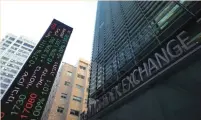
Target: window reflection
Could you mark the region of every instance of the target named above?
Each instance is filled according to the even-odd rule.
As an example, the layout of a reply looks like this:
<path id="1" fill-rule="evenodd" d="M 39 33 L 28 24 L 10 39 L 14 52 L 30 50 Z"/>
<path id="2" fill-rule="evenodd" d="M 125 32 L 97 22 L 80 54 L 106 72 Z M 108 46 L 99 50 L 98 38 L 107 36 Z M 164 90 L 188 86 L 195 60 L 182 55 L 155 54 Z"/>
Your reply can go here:
<path id="1" fill-rule="evenodd" d="M 169 4 L 163 9 L 161 13 L 159 13 L 155 19 L 156 22 L 160 28 L 161 29 L 163 29 L 171 22 L 180 14 L 182 10 L 179 6 L 180 5 L 178 5 L 174 2 L 170 2 L 170 4 Z"/>

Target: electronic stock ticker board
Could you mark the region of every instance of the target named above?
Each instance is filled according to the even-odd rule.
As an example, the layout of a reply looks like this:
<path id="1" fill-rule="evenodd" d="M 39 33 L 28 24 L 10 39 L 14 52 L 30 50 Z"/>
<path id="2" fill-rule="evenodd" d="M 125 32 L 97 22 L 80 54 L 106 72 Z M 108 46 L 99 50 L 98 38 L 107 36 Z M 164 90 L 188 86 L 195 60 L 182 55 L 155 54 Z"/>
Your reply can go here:
<path id="1" fill-rule="evenodd" d="M 48 98 L 58 70 L 60 64 L 68 42 L 73 29 L 70 27 L 54 19 L 42 38 L 37 45 L 32 53 L 11 85 L 1 100 L 1 120 L 40 120 Z"/>

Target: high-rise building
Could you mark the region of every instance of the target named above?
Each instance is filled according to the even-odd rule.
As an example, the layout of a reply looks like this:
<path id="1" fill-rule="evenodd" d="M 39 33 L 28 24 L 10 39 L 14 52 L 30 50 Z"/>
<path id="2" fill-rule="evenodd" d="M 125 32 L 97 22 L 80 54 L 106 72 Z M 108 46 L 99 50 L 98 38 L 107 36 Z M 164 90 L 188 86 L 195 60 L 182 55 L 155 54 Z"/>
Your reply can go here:
<path id="1" fill-rule="evenodd" d="M 1 88 L 0 86 L 1 92 L 1 98 L 2 96 L 15 78 L 28 58 L 29 56 L 32 52 L 36 44 L 27 38 L 23 36 L 18 37 L 12 34 L 7 34 L 2 40 L 0 43 L 0 80 Z"/>
<path id="2" fill-rule="evenodd" d="M 48 99 L 45 110 L 44 109 L 42 120 L 79 120 L 80 116 L 80 113 L 87 110 L 88 87 L 90 63 L 86 60 L 80 59 L 78 62 L 77 67 L 71 65 L 66 63 L 62 63 L 56 79 L 52 88 L 51 93 Z"/>
<path id="3" fill-rule="evenodd" d="M 88 114 L 82 114 L 82 119 L 97 120 L 131 120 L 135 119 L 140 120 L 146 120 L 150 119 L 159 120 L 187 120 L 191 119 L 198 120 L 200 113 L 200 102 L 196 95 L 200 96 L 201 87 L 200 82 L 201 78 L 200 74 L 201 66 L 200 58 L 201 20 L 201 2 L 197 1 L 185 1 L 180 1 L 99 1 L 97 8 L 94 39 L 91 65 L 90 84 L 90 88 L 89 97 L 97 101 L 93 104 L 88 106 Z"/>

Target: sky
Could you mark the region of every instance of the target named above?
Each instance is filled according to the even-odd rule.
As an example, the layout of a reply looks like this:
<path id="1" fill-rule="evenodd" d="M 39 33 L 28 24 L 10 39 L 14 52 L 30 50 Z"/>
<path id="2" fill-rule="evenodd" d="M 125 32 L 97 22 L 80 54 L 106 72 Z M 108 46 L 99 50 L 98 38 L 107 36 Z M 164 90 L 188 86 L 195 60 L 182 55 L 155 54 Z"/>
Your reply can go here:
<path id="1" fill-rule="evenodd" d="M 11 33 L 18 36 L 22 35 L 25 36 L 37 44 L 40 39 L 54 18 L 73 28 L 73 31 L 71 36 L 65 53 L 62 61 L 68 63 L 72 65 L 76 65 L 80 57 L 81 58 L 90 61 L 93 41 L 95 21 L 97 4 L 97 1 L 84 1 L 75 0 L 77 1 L 70 0 L 72 1 L 64 0 L 56 1 L 51 0 L 51 1 L 46 0 L 42 1 L 38 0 L 33 1 L 29 0 L 16 1 L 14 0 L 1 0 L 1 12 L 0 16 L 1 22 L 1 29 L 0 34 L 1 40 L 7 33 Z"/>

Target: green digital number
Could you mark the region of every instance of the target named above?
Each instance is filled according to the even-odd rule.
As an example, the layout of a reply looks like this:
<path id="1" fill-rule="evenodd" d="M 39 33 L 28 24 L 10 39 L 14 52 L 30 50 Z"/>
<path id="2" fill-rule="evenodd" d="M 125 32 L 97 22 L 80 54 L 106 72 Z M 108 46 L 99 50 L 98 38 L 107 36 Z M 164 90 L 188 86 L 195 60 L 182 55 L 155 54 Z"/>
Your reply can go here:
<path id="1" fill-rule="evenodd" d="M 63 40 L 66 41 L 68 40 L 70 36 L 66 34 L 67 35 L 65 35 Z"/>
<path id="2" fill-rule="evenodd" d="M 55 39 L 56 38 L 52 37 L 51 38 L 49 41 L 49 43 L 54 44 Z"/>
<path id="3" fill-rule="evenodd" d="M 50 64 L 52 63 L 52 59 L 51 58 L 47 58 L 47 63 Z"/>

